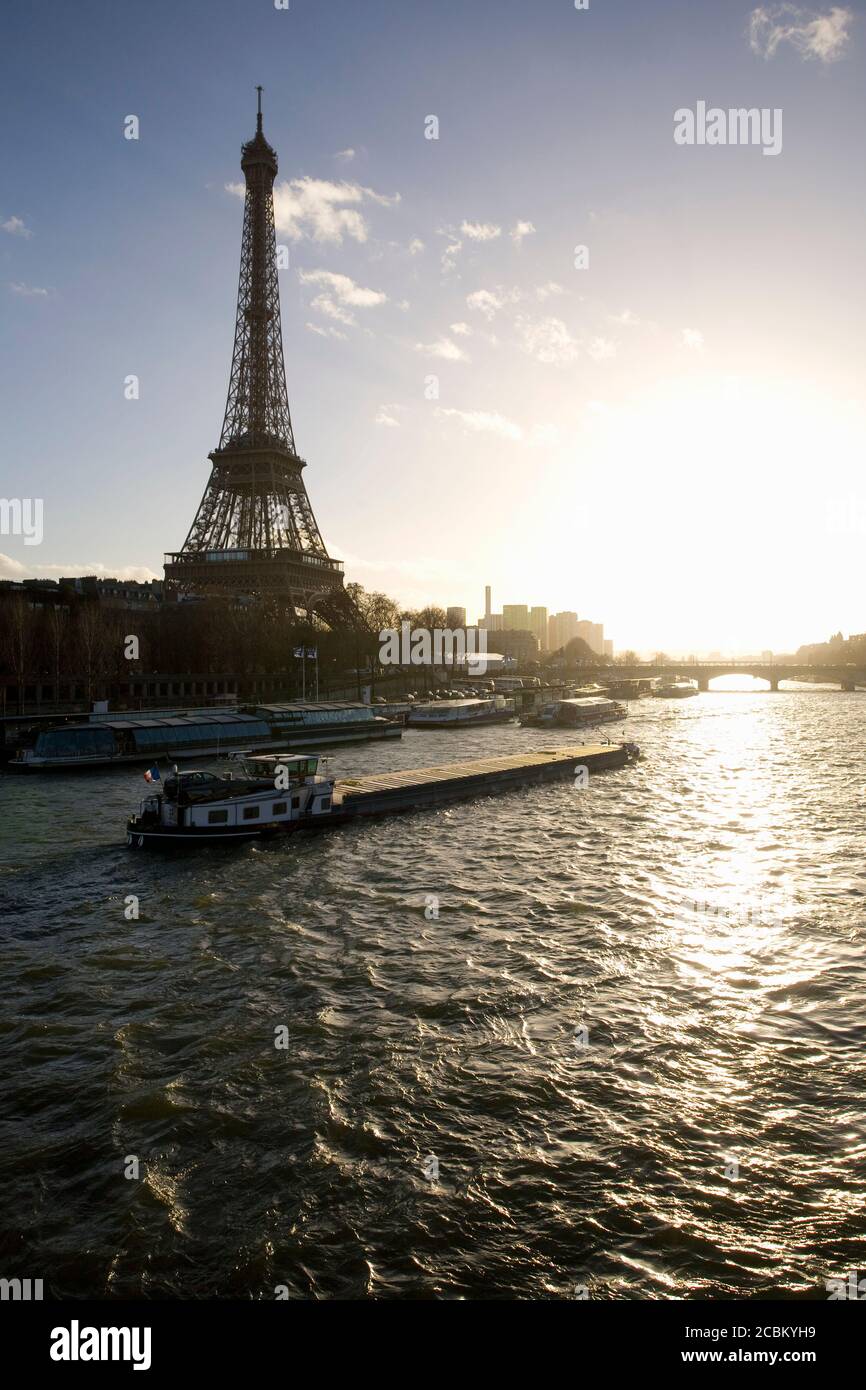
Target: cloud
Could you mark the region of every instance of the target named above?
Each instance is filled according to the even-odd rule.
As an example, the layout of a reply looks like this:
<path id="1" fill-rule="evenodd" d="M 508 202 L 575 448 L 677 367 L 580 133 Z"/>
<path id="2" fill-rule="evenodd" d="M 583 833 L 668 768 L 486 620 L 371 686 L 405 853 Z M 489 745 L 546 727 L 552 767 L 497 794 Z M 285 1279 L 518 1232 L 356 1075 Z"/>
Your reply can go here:
<path id="1" fill-rule="evenodd" d="M 421 239 L 416 237 L 410 242 L 408 247 L 409 253 L 413 256 L 422 252 L 425 248 L 425 244 Z"/>
<path id="2" fill-rule="evenodd" d="M 49 297 L 49 289 L 42 287 L 32 286 L 22 282 L 9 282 L 9 288 L 11 292 L 17 295 L 25 297 Z"/>
<path id="3" fill-rule="evenodd" d="M 121 580 L 144 582 L 163 578 L 162 574 L 158 574 L 144 566 L 132 566 L 110 567 L 100 562 L 59 564 L 27 565 L 21 563 L 10 556 L 0 553 L 0 579 L 19 581 L 27 578 L 58 579 L 62 577 L 95 576 L 99 578 L 114 578 Z"/>
<path id="4" fill-rule="evenodd" d="M 496 313 L 509 303 L 516 302 L 521 296 L 517 289 L 507 290 L 502 287 L 497 287 L 493 290 L 481 289 L 467 296 L 466 302 L 467 306 L 482 313 L 488 320 L 492 320 Z"/>
<path id="5" fill-rule="evenodd" d="M 455 334 L 463 336 L 468 336 L 472 334 L 472 329 L 470 325 L 464 322 L 457 322 L 450 325 L 450 331 Z"/>
<path id="6" fill-rule="evenodd" d="M 348 335 L 330 325 L 323 327 L 307 320 L 305 327 L 310 331 L 317 335 L 325 338 L 329 337 L 342 340 L 348 340 Z"/>
<path id="7" fill-rule="evenodd" d="M 423 353 L 427 356 L 448 361 L 470 361 L 469 355 L 458 345 L 444 335 L 431 344 L 416 343 L 415 350 Z"/>
<path id="8" fill-rule="evenodd" d="M 833 6 L 828 12 L 822 13 L 789 3 L 758 7 L 752 12 L 749 22 L 749 40 L 752 51 L 768 60 L 773 59 L 781 43 L 789 43 L 805 60 L 816 59 L 828 64 L 841 57 L 849 39 L 849 27 L 854 18 L 853 11 L 847 7 Z"/>
<path id="9" fill-rule="evenodd" d="M 518 220 L 510 233 L 511 238 L 515 245 L 520 246 L 524 237 L 535 234 L 536 229 L 533 223 L 527 220 Z"/>
<path id="10" fill-rule="evenodd" d="M 302 284 L 311 284 L 323 287 L 323 292 L 315 296 L 310 304 L 312 309 L 346 326 L 357 326 L 357 320 L 351 308 L 368 308 L 386 302 L 387 296 L 382 292 L 358 286 L 351 278 L 345 275 L 320 269 L 312 271 L 299 271 L 299 279 Z"/>
<path id="11" fill-rule="evenodd" d="M 355 326 L 357 321 L 354 315 L 347 309 L 333 300 L 330 296 L 322 294 L 315 297 L 311 303 L 311 308 L 331 318 L 348 326 Z"/>
<path id="12" fill-rule="evenodd" d="M 21 218 L 13 215 L 4 221 L 0 223 L 0 229 L 11 235 L 16 235 L 25 238 L 30 238 L 33 234 L 26 226 Z"/>
<path id="13" fill-rule="evenodd" d="M 497 412 L 467 411 L 452 408 L 438 407 L 436 413 L 441 416 L 456 419 L 468 430 L 475 433 L 489 433 L 516 442 L 527 442 L 534 446 L 545 446 L 555 444 L 559 438 L 559 433 L 555 425 L 549 424 L 536 425 L 528 436 L 523 428 L 515 422 Z"/>
<path id="14" fill-rule="evenodd" d="M 698 330 L 685 327 L 682 331 L 682 345 L 688 349 L 696 351 L 702 350 L 704 346 L 704 334 Z"/>
<path id="15" fill-rule="evenodd" d="M 626 308 L 620 314 L 608 316 L 610 321 L 618 323 L 624 326 L 634 327 L 639 325 L 641 321 L 632 311 Z"/>
<path id="16" fill-rule="evenodd" d="M 348 163 L 355 159 L 356 153 L 355 149 L 350 147 L 337 152 L 334 156 L 335 159 L 343 163 Z"/>
<path id="17" fill-rule="evenodd" d="M 392 206 L 401 201 L 399 193 L 391 196 L 379 194 L 373 190 L 356 184 L 305 177 L 276 184 L 273 191 L 275 223 L 277 231 L 295 241 L 307 238 L 317 242 L 341 244 L 345 236 L 364 244 L 369 236 L 368 224 L 358 206 L 369 200 L 383 206 Z M 226 190 L 239 197 L 245 197 L 245 186 L 240 183 L 225 184 Z"/>
<path id="18" fill-rule="evenodd" d="M 609 340 L 600 337 L 596 337 L 588 344 L 587 349 L 588 354 L 596 361 L 600 361 L 607 360 L 615 356 L 617 351 L 616 344 Z"/>
<path id="19" fill-rule="evenodd" d="M 452 237 L 452 239 L 444 251 L 441 258 L 441 266 L 443 271 L 449 271 L 453 269 L 456 258 L 462 248 L 463 244 L 461 240 Z M 449 233 L 443 233 L 446 235 L 452 235 Z"/>
<path id="20" fill-rule="evenodd" d="M 556 282 L 550 281 L 545 284 L 536 288 L 536 296 L 539 301 L 543 301 L 550 297 L 563 294 L 564 290 L 562 286 Z"/>
<path id="21" fill-rule="evenodd" d="M 375 423 L 385 426 L 399 428 L 400 424 L 394 413 L 399 407 L 389 405 L 381 405 L 375 417 Z"/>
<path id="22" fill-rule="evenodd" d="M 374 307 L 387 302 L 387 295 L 383 292 L 359 286 L 349 276 L 321 269 L 310 271 L 299 270 L 300 283 L 322 286 L 324 292 L 313 300 L 313 307 L 345 323 L 355 323 L 354 317 L 343 306 L 358 308 Z"/>
<path id="23" fill-rule="evenodd" d="M 436 413 L 439 415 L 458 419 L 466 428 L 474 432 L 482 432 L 493 433 L 501 437 L 517 441 L 523 439 L 523 431 L 520 426 L 500 414 L 480 411 L 464 411 L 456 409 L 439 407 Z"/>
<path id="24" fill-rule="evenodd" d="M 498 225 L 487 223 L 470 223 L 464 220 L 460 227 L 461 234 L 469 240 L 484 242 L 496 239 L 501 236 L 502 229 Z"/>
<path id="25" fill-rule="evenodd" d="M 564 365 L 574 360 L 578 353 L 578 343 L 574 340 L 564 322 L 556 317 L 550 317 L 534 321 L 522 315 L 517 321 L 517 326 L 522 342 L 523 349 L 537 360 L 545 364 Z"/>

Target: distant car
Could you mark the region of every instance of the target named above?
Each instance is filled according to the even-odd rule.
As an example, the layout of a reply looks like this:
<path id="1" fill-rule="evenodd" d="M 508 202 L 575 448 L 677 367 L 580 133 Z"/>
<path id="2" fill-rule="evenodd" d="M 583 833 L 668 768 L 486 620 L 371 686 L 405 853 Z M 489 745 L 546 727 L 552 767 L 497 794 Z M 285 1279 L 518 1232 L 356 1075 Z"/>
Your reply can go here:
<path id="1" fill-rule="evenodd" d="M 406 694 L 405 699 L 409 702 L 414 702 L 416 698 L 414 692 Z"/>
<path id="2" fill-rule="evenodd" d="M 388 704 L 387 700 L 383 697 L 379 696 L 380 697 L 375 697 L 374 703 L 382 705 L 383 704 Z"/>

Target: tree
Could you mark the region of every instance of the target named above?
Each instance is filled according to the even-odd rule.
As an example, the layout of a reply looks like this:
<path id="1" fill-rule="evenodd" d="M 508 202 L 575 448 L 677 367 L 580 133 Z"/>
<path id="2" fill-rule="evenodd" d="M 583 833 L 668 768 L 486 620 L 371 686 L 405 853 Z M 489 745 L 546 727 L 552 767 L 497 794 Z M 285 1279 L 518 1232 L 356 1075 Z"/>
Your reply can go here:
<path id="1" fill-rule="evenodd" d="M 589 646 L 584 638 L 576 637 L 568 642 L 564 649 L 564 656 L 567 665 L 577 665 L 595 663 L 599 660 L 598 656 Z"/>
<path id="2" fill-rule="evenodd" d="M 4 656 L 15 679 L 17 690 L 17 711 L 20 715 L 24 711 L 24 689 L 28 675 L 32 674 L 36 625 L 33 607 L 25 597 L 16 595 L 11 601 L 4 603 L 3 643 Z"/>

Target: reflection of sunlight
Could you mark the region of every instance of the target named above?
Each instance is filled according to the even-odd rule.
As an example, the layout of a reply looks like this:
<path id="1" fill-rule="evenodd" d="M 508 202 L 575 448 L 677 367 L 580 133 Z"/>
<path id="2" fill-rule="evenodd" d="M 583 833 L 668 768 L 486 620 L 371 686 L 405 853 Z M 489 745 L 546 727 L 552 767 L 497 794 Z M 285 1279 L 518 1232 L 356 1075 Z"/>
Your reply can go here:
<path id="1" fill-rule="evenodd" d="M 764 679 L 745 674 L 736 673 L 712 678 L 709 683 L 711 691 L 731 693 L 767 692 L 770 688 L 770 682 Z"/>

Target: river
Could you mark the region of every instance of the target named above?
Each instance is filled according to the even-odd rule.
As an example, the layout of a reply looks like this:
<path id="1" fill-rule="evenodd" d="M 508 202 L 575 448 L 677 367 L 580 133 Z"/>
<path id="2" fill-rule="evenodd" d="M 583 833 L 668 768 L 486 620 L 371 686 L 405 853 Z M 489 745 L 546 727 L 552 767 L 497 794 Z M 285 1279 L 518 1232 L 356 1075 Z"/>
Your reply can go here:
<path id="1" fill-rule="evenodd" d="M 863 695 L 815 691 L 707 694 L 685 701 L 638 701 L 615 733 L 641 745 L 642 761 L 630 768 L 446 808 L 258 845 L 164 857 L 126 850 L 123 823 L 146 790 L 138 771 L 0 779 L 0 899 L 4 953 L 2 1031 L 3 1275 L 42 1278 L 54 1297 L 746 1298 L 826 1295 L 824 1280 L 864 1266 L 864 890 Z M 335 750 L 330 767 L 340 775 L 442 762 L 575 740 L 516 727 L 407 733 L 400 743 Z"/>

